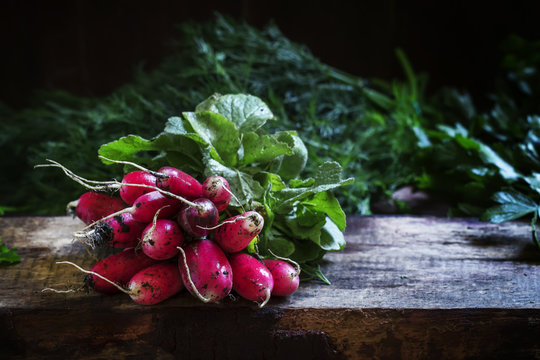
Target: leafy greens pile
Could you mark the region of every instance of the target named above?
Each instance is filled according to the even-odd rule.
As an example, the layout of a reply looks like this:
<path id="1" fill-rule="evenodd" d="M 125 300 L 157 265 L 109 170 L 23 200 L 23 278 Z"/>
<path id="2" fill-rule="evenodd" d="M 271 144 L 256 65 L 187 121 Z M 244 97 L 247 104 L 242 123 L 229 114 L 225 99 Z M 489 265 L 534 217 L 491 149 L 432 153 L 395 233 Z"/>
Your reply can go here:
<path id="1" fill-rule="evenodd" d="M 0 265 L 17 263 L 21 261 L 20 257 L 17 252 L 17 248 L 10 248 L 4 245 L 0 237 Z M 4 211 L 8 210 L 10 210 L 0 206 L 0 216 L 4 215 Z"/>
<path id="2" fill-rule="evenodd" d="M 415 74 L 402 51 L 396 51 L 405 73 L 405 80 L 389 82 L 365 79 L 345 73 L 321 62 L 304 46 L 291 42 L 273 24 L 260 31 L 218 15 L 214 22 L 183 24 L 183 41 L 174 44 L 174 53 L 151 73 L 140 72 L 135 80 L 102 99 L 83 98 L 59 92 L 42 94 L 33 108 L 18 112 L 0 106 L 0 113 L 5 120 L 0 137 L 0 152 L 14 155 L 2 158 L 2 167 L 12 169 L 0 179 L 0 188 L 10 190 L 2 195 L 3 205 L 17 206 L 24 213 L 63 213 L 65 203 L 77 197 L 81 189 L 63 178 L 30 170 L 46 157 L 56 159 L 83 176 L 89 178 L 114 176 L 113 170 L 95 161 L 97 147 L 127 134 L 156 134 L 162 129 L 164 120 L 178 115 L 178 109 L 194 109 L 199 101 L 217 93 L 227 94 L 250 93 L 262 99 L 275 116 L 275 120 L 265 124 L 268 132 L 292 129 L 304 140 L 310 159 L 303 174 L 315 179 L 320 166 L 331 159 L 341 164 L 344 178 L 355 177 L 355 185 L 335 189 L 335 195 L 347 214 L 370 214 L 379 210 L 374 205 L 391 197 L 394 191 L 408 184 L 437 195 L 451 206 L 450 215 L 482 216 L 487 220 L 498 222 L 528 216 L 536 223 L 540 185 L 540 43 L 511 36 L 502 47 L 504 55 L 494 91 L 479 108 L 468 92 L 442 88 L 431 97 L 426 93 L 427 76 Z M 240 160 L 215 144 L 211 160 L 227 167 L 243 166 Z M 192 161 L 193 170 L 204 171 L 206 160 Z M 396 201 L 395 211 L 411 212 L 406 204 Z M 181 131 L 172 124 L 168 124 L 169 131 Z M 37 194 L 28 200 L 28 193 Z"/>
<path id="3" fill-rule="evenodd" d="M 327 282 L 318 269 L 317 263 L 327 251 L 339 251 L 346 245 L 343 234 L 346 223 L 345 215 L 331 190 L 352 183 L 352 179 L 343 180 L 339 163 L 329 161 L 319 165 L 313 178 L 301 179 L 297 178 L 307 161 L 307 155 L 302 141 L 294 131 L 282 131 L 270 134 L 262 126 L 275 117 L 265 103 L 257 97 L 244 94 L 219 95 L 215 94 L 197 106 L 194 112 L 184 112 L 181 117 L 170 117 L 162 133 L 151 139 L 146 139 L 136 135 L 129 135 L 100 147 L 99 154 L 105 158 L 134 162 L 156 169 L 164 165 L 174 166 L 200 178 L 219 175 L 227 179 L 234 195 L 230 205 L 243 210 L 257 210 L 265 216 L 265 226 L 257 244 L 260 255 L 274 254 L 292 259 L 301 264 L 304 271 Z"/>

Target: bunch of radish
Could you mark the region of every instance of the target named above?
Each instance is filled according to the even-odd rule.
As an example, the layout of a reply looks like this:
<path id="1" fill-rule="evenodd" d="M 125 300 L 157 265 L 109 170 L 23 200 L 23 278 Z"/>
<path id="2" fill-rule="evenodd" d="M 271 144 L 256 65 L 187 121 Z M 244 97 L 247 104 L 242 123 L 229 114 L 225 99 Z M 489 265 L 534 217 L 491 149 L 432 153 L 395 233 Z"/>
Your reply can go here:
<path id="1" fill-rule="evenodd" d="M 211 176 L 202 183 L 183 171 L 170 167 L 164 167 L 154 172 L 138 166 L 139 170 L 126 173 L 121 182 L 113 181 L 107 182 L 86 180 L 76 175 L 58 163 L 52 161 L 47 166 L 58 166 L 70 177 L 93 190 L 119 190 L 120 198 L 94 191 L 85 193 L 76 201 L 69 204 L 76 214 L 87 226 L 73 235 L 90 248 L 106 246 L 123 250 L 99 261 L 89 271 L 69 262 L 59 262 L 71 264 L 87 274 L 85 283 L 100 293 L 126 292 L 136 303 L 147 305 L 158 303 L 175 295 L 185 288 L 188 292 L 205 303 L 217 302 L 231 295 L 231 291 L 246 299 L 257 302 L 262 308 L 272 296 L 288 296 L 298 289 L 300 268 L 278 257 L 263 259 L 257 254 L 250 254 L 245 250 L 251 242 L 256 241 L 264 226 L 264 217 L 252 210 L 233 215 L 231 211 L 241 212 L 229 205 L 232 194 L 227 180 L 220 176 Z"/>

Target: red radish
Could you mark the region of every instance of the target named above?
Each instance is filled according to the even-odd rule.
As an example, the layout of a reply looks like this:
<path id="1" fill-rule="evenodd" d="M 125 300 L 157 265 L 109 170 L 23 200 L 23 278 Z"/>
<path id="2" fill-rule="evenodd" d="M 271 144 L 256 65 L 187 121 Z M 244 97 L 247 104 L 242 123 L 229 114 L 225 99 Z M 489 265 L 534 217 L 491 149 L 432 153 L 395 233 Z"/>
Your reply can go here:
<path id="1" fill-rule="evenodd" d="M 148 257 L 158 260 L 164 260 L 169 259 L 178 254 L 178 247 L 183 245 L 184 241 L 184 236 L 178 224 L 172 220 L 166 219 L 160 219 L 146 226 L 142 233 L 142 240 L 141 244 L 142 250 Z"/>
<path id="2" fill-rule="evenodd" d="M 158 191 L 153 191 L 142 195 L 136 199 L 131 208 L 135 219 L 141 222 L 147 223 L 151 222 L 155 214 L 159 209 L 163 208 L 158 218 L 170 218 L 177 214 L 182 204 L 179 200 L 167 197 Z"/>
<path id="3" fill-rule="evenodd" d="M 245 253 L 236 253 L 229 256 L 232 270 L 234 275 L 233 282 L 233 289 L 243 298 L 254 301 L 260 301 L 259 307 L 262 307 L 269 301 L 274 284 L 274 281 L 271 273 L 266 266 L 253 256 Z"/>
<path id="4" fill-rule="evenodd" d="M 221 176 L 211 176 L 206 179 L 202 185 L 202 197 L 207 198 L 213 202 L 219 212 L 223 211 L 229 205 L 231 198 L 231 193 L 229 184 L 227 180 Z"/>
<path id="5" fill-rule="evenodd" d="M 102 221 L 98 222 L 94 228 L 88 231 L 75 233 L 74 236 L 79 239 L 86 238 L 87 240 L 82 242 L 89 244 L 91 247 L 107 244 L 110 246 L 117 248 L 122 248 L 135 247 L 139 242 L 142 232 L 146 226 L 146 224 L 135 220 L 134 216 L 130 213 L 125 212 Z"/>
<path id="6" fill-rule="evenodd" d="M 133 171 L 125 175 L 122 180 L 122 183 L 126 184 L 138 184 L 151 186 L 155 186 L 156 182 L 156 177 L 150 173 L 143 171 L 139 170 L 137 171 Z M 128 205 L 132 205 L 138 197 L 154 190 L 150 188 L 121 185 L 119 192 L 120 196 Z"/>
<path id="7" fill-rule="evenodd" d="M 229 262 L 226 256 L 216 243 L 206 239 L 200 239 L 192 242 L 186 245 L 184 249 L 180 248 L 181 254 L 179 258 L 179 268 L 185 286 L 190 293 L 204 302 L 216 302 L 228 296 L 233 286 L 233 273 Z"/>
<path id="8" fill-rule="evenodd" d="M 215 240 L 226 253 L 233 253 L 243 250 L 261 231 L 264 225 L 264 218 L 258 213 L 254 211 L 248 211 L 243 214 L 232 217 L 224 221 L 222 226 L 218 227 L 214 235 L 214 242 Z"/>
<path id="9" fill-rule="evenodd" d="M 140 271 L 131 278 L 127 285 L 128 295 L 137 303 L 144 305 L 152 305 L 163 301 L 171 297 L 184 288 L 184 287 L 177 264 L 174 262 L 161 262 Z"/>
<path id="10" fill-rule="evenodd" d="M 193 204 L 197 206 L 185 205 L 180 211 L 178 215 L 178 222 L 184 231 L 194 237 L 203 237 L 207 235 L 212 228 L 216 226 L 219 220 L 219 214 L 214 204 L 210 200 L 203 198 L 193 200 Z"/>
<path id="11" fill-rule="evenodd" d="M 126 207 L 126 204 L 119 198 L 102 193 L 94 192 L 87 192 L 82 194 L 78 200 L 68 204 L 68 208 L 75 207 L 75 215 L 85 223 L 88 225 L 100 219 L 118 211 Z"/>
<path id="12" fill-rule="evenodd" d="M 68 264 L 73 266 L 85 273 L 93 275 L 109 283 L 120 291 L 127 294 L 137 303 L 144 305 L 152 305 L 163 301 L 171 297 L 184 288 L 176 262 L 160 262 L 145 268 L 136 273 L 129 281 L 125 288 L 115 283 L 109 279 L 93 271 L 86 270 L 71 262 L 67 261 L 61 261 L 56 264 Z"/>
<path id="13" fill-rule="evenodd" d="M 136 252 L 134 248 L 127 248 L 125 250 L 110 256 L 97 262 L 90 270 L 103 276 L 121 286 L 125 286 L 134 275 L 141 270 L 156 263 L 156 261 L 150 258 L 141 252 Z M 88 274 L 85 279 L 85 283 L 90 287 L 99 292 L 111 294 L 119 292 L 118 288 L 94 275 Z"/>
<path id="14" fill-rule="evenodd" d="M 274 286 L 272 290 L 271 294 L 275 296 L 286 296 L 290 295 L 295 292 L 298 288 L 300 280 L 299 273 L 297 269 L 287 262 L 282 260 L 273 260 L 269 259 L 262 261 L 271 273 L 274 281 Z"/>
<path id="15" fill-rule="evenodd" d="M 178 169 L 168 166 L 158 169 L 157 175 L 156 186 L 162 189 L 186 198 L 188 200 L 193 200 L 202 196 L 202 185 L 194 178 L 188 174 Z"/>
<path id="16" fill-rule="evenodd" d="M 157 218 L 170 218 L 177 214 L 182 204 L 180 200 L 163 195 L 161 192 L 156 190 L 142 195 L 137 198 L 131 207 L 126 208 L 116 213 L 109 215 L 111 217 L 126 213 L 130 213 L 136 221 L 147 224 L 151 222 L 154 216 L 158 210 L 162 209 Z"/>

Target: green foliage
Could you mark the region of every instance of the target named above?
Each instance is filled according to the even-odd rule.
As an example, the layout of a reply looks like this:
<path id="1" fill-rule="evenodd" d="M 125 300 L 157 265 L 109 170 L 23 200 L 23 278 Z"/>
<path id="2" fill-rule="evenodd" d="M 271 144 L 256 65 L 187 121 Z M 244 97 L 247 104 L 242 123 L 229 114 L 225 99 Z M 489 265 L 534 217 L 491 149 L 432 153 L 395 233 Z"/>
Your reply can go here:
<path id="1" fill-rule="evenodd" d="M 17 252 L 17 248 L 8 248 L 6 245 L 2 243 L 1 238 L 0 239 L 0 265 L 5 264 L 12 264 L 20 262 L 20 257 Z M 13 209 L 4 206 L 0 206 L 0 216 L 5 214 L 5 212 L 12 211 Z"/>
<path id="2" fill-rule="evenodd" d="M 404 70 L 404 81 L 385 82 L 352 76 L 321 62 L 304 46 L 291 42 L 272 23 L 261 31 L 218 15 L 214 22 L 183 24 L 183 40 L 173 46 L 173 54 L 151 73 L 139 73 L 134 81 L 102 99 L 81 98 L 60 92 L 41 94 L 32 108 L 17 113 L 1 106 L 0 152 L 11 155 L 2 157 L 2 169 L 9 169 L 0 180 L 3 202 L 27 213 L 63 213 L 65 203 L 80 195 L 81 189 L 57 172 L 45 170 L 34 171 L 31 167 L 47 158 L 58 160 L 84 177 L 109 179 L 118 174 L 96 161 L 96 150 L 100 145 L 125 136 L 122 148 L 109 147 L 107 156 L 137 161 L 150 167 L 170 163 L 195 173 L 215 171 L 237 177 L 236 190 L 252 198 L 264 195 L 267 201 L 282 201 L 276 211 L 292 211 L 286 196 L 294 197 L 296 188 L 324 189 L 324 184 L 290 180 L 285 186 L 282 181 L 297 175 L 315 178 L 320 165 L 330 161 L 340 163 L 344 178 L 355 177 L 355 185 L 333 189 L 345 213 L 371 214 L 373 202 L 388 198 L 393 191 L 404 185 L 413 185 L 439 195 L 453 206 L 450 214 L 478 216 L 494 205 L 492 195 L 501 191 L 516 191 L 537 204 L 540 187 L 540 43 L 511 36 L 501 47 L 504 55 L 500 75 L 487 105 L 480 109 L 468 93 L 454 89 L 442 89 L 429 98 L 426 93 L 427 78 L 414 72 L 402 50 L 395 52 Z M 295 135 L 303 139 L 310 159 L 302 173 L 281 172 L 281 182 L 274 174 L 286 157 L 298 151 L 290 147 Z M 214 103 L 213 93 L 232 94 L 252 94 L 269 106 L 257 112 L 259 104 L 254 98 L 235 114 L 229 113 L 233 100 Z M 235 126 L 245 137 L 230 141 L 232 132 L 216 131 L 229 118 L 239 119 Z M 257 172 L 257 183 L 287 188 L 279 195 L 267 193 L 265 187 L 253 185 L 253 171 Z M 291 230 L 287 222 L 277 222 L 280 229 L 270 234 L 283 243 L 282 233 Z M 299 246 L 293 250 L 306 258 L 317 258 L 319 254 Z M 506 208 L 495 207 L 484 218 L 491 219 L 499 208 L 504 219 Z M 201 145 L 209 147 L 208 158 L 201 158 Z M 178 114 L 183 109 L 194 109 L 199 115 Z M 269 174 L 259 170 L 258 163 L 266 163 Z M 299 214 L 311 210 L 306 207 L 293 209 Z M 244 148 L 244 154 L 240 157 L 234 150 Z M 206 110 L 223 115 L 202 115 Z M 159 149 L 165 149 L 166 155 L 156 156 Z M 278 136 L 283 128 L 293 131 Z M 210 99 L 196 108 L 198 100 Z M 258 131 L 266 120 L 265 131 Z M 142 139 L 128 134 L 142 134 Z M 316 227 L 324 226 L 319 218 Z M 268 111 L 275 115 L 271 122 Z"/>
<path id="3" fill-rule="evenodd" d="M 17 253 L 17 249 L 15 248 L 9 248 L 0 241 L 0 264 L 12 264 L 17 263 L 21 261 L 20 257 Z"/>

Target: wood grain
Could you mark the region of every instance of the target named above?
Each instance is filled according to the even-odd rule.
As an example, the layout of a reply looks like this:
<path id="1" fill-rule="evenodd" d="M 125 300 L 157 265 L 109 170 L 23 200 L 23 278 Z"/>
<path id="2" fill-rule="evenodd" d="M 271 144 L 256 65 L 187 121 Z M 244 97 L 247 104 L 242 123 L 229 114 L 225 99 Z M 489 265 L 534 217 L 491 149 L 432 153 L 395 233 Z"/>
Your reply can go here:
<path id="1" fill-rule="evenodd" d="M 263 310 L 249 301 L 228 299 L 220 304 L 202 304 L 185 292 L 161 304 L 147 307 L 134 304 L 124 295 L 108 296 L 82 291 L 66 294 L 42 292 L 44 288 L 66 289 L 79 287 L 83 276 L 70 266 L 55 264 L 60 260 L 69 260 L 88 268 L 94 263 L 81 244 L 72 242 L 71 234 L 84 226 L 80 221 L 67 217 L 0 218 L 0 237 L 9 246 L 18 248 L 23 261 L 19 264 L 0 268 L 0 351 L 10 358 L 141 358 L 224 359 L 313 358 L 436 359 L 485 358 L 540 359 L 540 253 L 531 242 L 529 225 L 517 222 L 497 225 L 482 223 L 469 219 L 449 219 L 429 217 L 386 216 L 384 217 L 350 217 L 346 233 L 347 245 L 344 251 L 327 254 L 322 269 L 333 284 L 328 286 L 316 281 L 304 282 L 295 294 L 286 298 L 273 298 Z"/>

